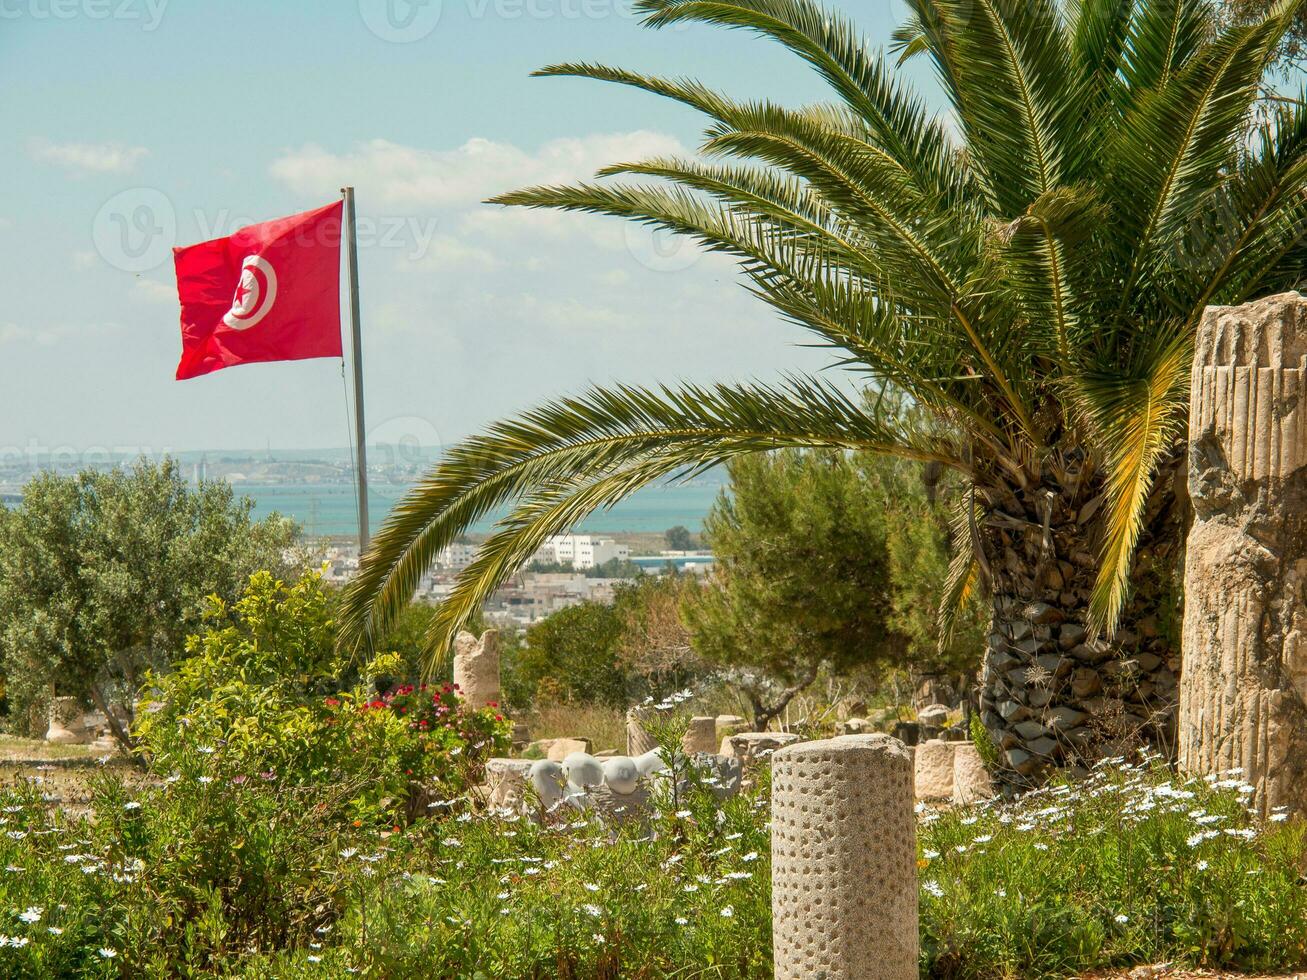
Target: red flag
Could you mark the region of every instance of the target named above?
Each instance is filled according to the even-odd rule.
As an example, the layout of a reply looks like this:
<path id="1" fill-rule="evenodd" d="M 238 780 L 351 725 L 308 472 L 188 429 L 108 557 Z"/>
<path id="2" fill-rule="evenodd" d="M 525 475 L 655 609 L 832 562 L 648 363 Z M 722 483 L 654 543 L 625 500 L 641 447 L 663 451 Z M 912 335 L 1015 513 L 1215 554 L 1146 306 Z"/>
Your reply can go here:
<path id="1" fill-rule="evenodd" d="M 342 202 L 338 201 L 322 208 L 240 229 L 230 236 L 174 250 L 178 292 L 181 305 L 182 354 L 176 376 L 179 381 L 242 363 L 342 356 L 339 291 Z"/>

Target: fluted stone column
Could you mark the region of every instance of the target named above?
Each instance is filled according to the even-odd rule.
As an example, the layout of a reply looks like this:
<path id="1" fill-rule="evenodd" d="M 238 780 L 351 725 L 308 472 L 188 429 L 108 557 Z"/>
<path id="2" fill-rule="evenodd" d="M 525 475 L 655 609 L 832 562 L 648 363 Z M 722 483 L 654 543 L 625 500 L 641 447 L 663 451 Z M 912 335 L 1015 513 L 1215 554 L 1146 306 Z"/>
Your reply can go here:
<path id="1" fill-rule="evenodd" d="M 1189 490 L 1194 504 L 1194 522 L 1187 543 L 1178 747 L 1181 768 L 1199 775 L 1242 767 L 1243 777 L 1256 787 L 1255 802 L 1263 812 L 1280 805 L 1307 810 L 1307 551 L 1307 299 L 1290 292 L 1238 307 L 1209 307 L 1200 325 L 1193 369 L 1189 433 Z"/>
<path id="2" fill-rule="evenodd" d="M 647 753 L 657 748 L 657 744 L 654 738 L 643 726 L 644 711 L 639 707 L 631 707 L 626 714 L 627 748 L 627 755 L 633 758 Z"/>
<path id="3" fill-rule="evenodd" d="M 454 641 L 453 681 L 468 706 L 474 709 L 485 707 L 489 703 L 499 704 L 501 698 L 498 630 L 491 629 L 484 632 L 479 640 L 469 632 L 460 632 Z"/>
<path id="4" fill-rule="evenodd" d="M 912 757 L 903 743 L 883 734 L 841 736 L 828 740 L 799 743 L 776 751 L 772 759 L 772 898 L 775 977 L 781 980 L 821 977 L 831 980 L 913 980 L 918 976 L 918 911 Z"/>

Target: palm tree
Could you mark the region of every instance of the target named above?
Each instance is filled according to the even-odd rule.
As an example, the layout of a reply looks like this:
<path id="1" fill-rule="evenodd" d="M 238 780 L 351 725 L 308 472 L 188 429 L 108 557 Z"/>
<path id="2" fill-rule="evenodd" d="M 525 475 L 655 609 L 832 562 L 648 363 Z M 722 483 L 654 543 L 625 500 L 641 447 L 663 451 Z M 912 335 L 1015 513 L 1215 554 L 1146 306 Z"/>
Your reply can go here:
<path id="1" fill-rule="evenodd" d="M 615 215 L 680 233 L 737 258 L 750 291 L 838 352 L 841 365 L 931 420 L 929 428 L 823 379 L 796 376 L 781 384 L 597 388 L 500 423 L 457 446 L 391 513 L 349 591 L 343 619 L 344 643 L 358 647 L 386 628 L 438 552 L 474 521 L 504 504 L 512 507 L 443 605 L 427 639 L 435 655 L 483 600 L 549 536 L 665 475 L 699 471 L 739 455 L 796 446 L 891 454 L 959 472 L 968 488 L 956 518 L 950 596 L 981 587 L 992 597 L 993 622 L 982 680 L 982 718 L 1004 747 L 1012 781 L 1032 780 L 1050 764 L 1073 764 L 1111 750 L 1131 732 L 1165 742 L 1171 723 L 1176 664 L 1168 592 L 1180 547 L 1182 452 L 1192 340 L 1202 309 L 1296 287 L 1307 259 L 1307 117 L 1302 100 L 1260 100 L 1259 88 L 1294 9 L 1285 5 L 1252 25 L 1223 26 L 1206 0 L 911 0 L 911 19 L 894 37 L 899 58 L 930 58 L 951 110 L 935 117 L 845 19 L 809 0 L 637 0 L 648 27 L 694 22 L 744 29 L 777 41 L 811 65 L 833 89 L 835 101 L 800 108 L 732 99 L 691 80 L 652 77 L 594 64 L 559 64 L 538 73 L 612 81 L 686 103 L 711 119 L 698 156 L 613 164 L 597 176 L 655 180 L 538 187 L 498 196 L 494 203 Z"/>

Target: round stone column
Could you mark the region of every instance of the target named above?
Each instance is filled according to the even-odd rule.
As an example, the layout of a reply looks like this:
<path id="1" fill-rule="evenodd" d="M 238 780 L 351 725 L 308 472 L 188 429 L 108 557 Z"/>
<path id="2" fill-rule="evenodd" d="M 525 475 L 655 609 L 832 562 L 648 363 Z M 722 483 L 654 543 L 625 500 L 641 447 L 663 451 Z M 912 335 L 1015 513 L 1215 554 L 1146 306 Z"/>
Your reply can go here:
<path id="1" fill-rule="evenodd" d="M 918 903 L 912 756 L 904 744 L 886 735 L 870 734 L 799 743 L 779 750 L 772 756 L 772 897 L 775 976 L 778 980 L 872 980 L 916 980 L 918 973 Z"/>

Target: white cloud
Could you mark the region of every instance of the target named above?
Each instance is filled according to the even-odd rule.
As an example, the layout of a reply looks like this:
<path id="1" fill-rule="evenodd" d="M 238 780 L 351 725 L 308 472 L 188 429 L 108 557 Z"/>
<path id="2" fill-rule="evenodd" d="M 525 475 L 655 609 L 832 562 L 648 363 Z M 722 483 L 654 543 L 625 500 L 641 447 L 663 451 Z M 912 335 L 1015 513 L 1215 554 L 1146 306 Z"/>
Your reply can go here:
<path id="1" fill-rule="evenodd" d="M 117 143 L 55 143 L 45 139 L 34 139 L 28 145 L 29 155 L 38 162 L 52 163 L 80 175 L 117 173 L 121 174 L 130 173 L 149 152 L 145 147 L 132 147 Z"/>
<path id="2" fill-rule="evenodd" d="M 102 335 L 118 329 L 118 324 L 109 322 L 72 325 L 64 324 L 36 328 L 4 321 L 0 326 L 0 345 L 26 343 L 48 347 L 53 346 L 70 337 L 86 337 L 92 335 Z"/>
<path id="3" fill-rule="evenodd" d="M 400 267 L 408 271 L 429 271 L 430 267 L 445 271 L 460 269 L 493 270 L 502 267 L 503 261 L 494 251 L 448 235 L 440 235 L 433 238 L 424 248 L 421 262 L 412 262 L 406 255 Z"/>
<path id="4" fill-rule="evenodd" d="M 169 304 L 178 302 L 176 286 L 149 279 L 139 278 L 134 281 L 130 291 L 132 299 L 146 303 Z"/>
<path id="5" fill-rule="evenodd" d="M 531 153 L 508 143 L 476 137 L 451 150 L 421 149 L 378 138 L 358 144 L 348 152 L 334 153 L 312 143 L 286 152 L 273 161 L 269 171 L 276 179 L 307 196 L 328 193 L 347 183 L 359 187 L 362 207 L 472 207 L 486 197 L 526 185 L 590 179 L 599 168 L 615 162 L 685 152 L 681 143 L 670 135 L 647 131 L 552 139 Z"/>

